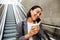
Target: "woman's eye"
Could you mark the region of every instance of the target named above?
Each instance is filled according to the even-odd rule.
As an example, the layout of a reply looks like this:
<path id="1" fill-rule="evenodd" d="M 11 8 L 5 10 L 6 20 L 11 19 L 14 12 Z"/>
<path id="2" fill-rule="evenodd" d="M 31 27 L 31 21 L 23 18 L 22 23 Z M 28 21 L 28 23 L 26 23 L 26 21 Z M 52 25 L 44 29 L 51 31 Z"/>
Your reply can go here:
<path id="1" fill-rule="evenodd" d="M 39 12 L 40 11 L 36 12 L 39 13 Z"/>
<path id="2" fill-rule="evenodd" d="M 41 14 L 42 13 L 38 14 L 41 15 Z"/>

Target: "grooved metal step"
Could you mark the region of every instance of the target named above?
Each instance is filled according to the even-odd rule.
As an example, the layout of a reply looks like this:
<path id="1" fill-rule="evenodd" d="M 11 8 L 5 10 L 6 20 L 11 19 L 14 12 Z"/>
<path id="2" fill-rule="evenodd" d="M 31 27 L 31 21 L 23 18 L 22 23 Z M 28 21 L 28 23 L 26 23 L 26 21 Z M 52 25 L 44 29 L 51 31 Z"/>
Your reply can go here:
<path id="1" fill-rule="evenodd" d="M 16 32 L 16 30 L 6 30 L 3 32 L 7 33 Z"/>
<path id="2" fill-rule="evenodd" d="M 17 28 L 14 26 L 10 27 L 5 27 L 5 29 L 8 29 Z"/>
<path id="3" fill-rule="evenodd" d="M 4 38 L 4 40 L 16 40 L 16 38 L 14 37 L 10 38 Z"/>
<path id="4" fill-rule="evenodd" d="M 5 39 L 6 38 L 11 37 L 15 37 L 16 35 L 16 33 L 12 33 L 8 34 L 4 34 Z"/>
<path id="5" fill-rule="evenodd" d="M 15 24 L 6 24 L 8 25 L 4 25 L 7 26 L 15 26 Z"/>
<path id="6" fill-rule="evenodd" d="M 9 23 L 15 23 L 15 21 L 6 21 L 7 25 Z"/>

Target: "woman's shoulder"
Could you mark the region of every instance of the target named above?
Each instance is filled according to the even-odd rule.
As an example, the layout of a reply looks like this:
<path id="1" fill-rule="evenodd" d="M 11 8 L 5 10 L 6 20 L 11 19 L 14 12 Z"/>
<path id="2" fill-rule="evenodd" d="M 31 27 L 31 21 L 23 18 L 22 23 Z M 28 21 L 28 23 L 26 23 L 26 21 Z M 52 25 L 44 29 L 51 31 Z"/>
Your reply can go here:
<path id="1" fill-rule="evenodd" d="M 21 22 L 26 22 L 26 19 L 23 20 L 18 22 L 19 23 L 16 23 L 21 25 L 23 23 Z"/>

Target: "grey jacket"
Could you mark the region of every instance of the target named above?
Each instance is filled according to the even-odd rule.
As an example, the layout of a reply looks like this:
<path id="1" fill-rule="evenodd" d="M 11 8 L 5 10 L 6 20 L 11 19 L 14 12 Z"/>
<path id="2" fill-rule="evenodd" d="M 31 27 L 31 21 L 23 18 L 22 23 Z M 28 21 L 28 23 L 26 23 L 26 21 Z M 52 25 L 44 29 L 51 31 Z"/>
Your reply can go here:
<path id="1" fill-rule="evenodd" d="M 16 27 L 16 32 L 17 30 L 16 35 L 16 40 L 25 40 L 24 35 L 21 34 L 23 34 L 22 31 L 22 21 L 20 22 L 18 23 Z M 40 40 L 42 36 L 43 39 L 44 37 L 44 33 L 42 29 L 42 25 L 40 25 L 40 29 L 38 33 L 37 34 L 33 36 L 33 40 Z M 24 34 L 27 34 L 28 32 L 27 25 L 27 21 L 25 20 L 23 21 L 24 23 Z"/>

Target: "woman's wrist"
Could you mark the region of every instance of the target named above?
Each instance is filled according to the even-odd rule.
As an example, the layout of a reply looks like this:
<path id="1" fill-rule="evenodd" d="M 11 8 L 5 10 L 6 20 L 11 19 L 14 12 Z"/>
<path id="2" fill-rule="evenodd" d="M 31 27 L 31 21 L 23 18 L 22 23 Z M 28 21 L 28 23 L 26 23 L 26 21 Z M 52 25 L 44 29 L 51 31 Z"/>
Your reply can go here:
<path id="1" fill-rule="evenodd" d="M 24 36 L 26 40 L 27 39 L 31 37 L 31 34 L 29 33 Z"/>

